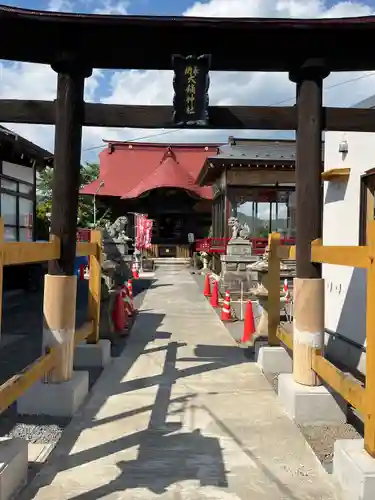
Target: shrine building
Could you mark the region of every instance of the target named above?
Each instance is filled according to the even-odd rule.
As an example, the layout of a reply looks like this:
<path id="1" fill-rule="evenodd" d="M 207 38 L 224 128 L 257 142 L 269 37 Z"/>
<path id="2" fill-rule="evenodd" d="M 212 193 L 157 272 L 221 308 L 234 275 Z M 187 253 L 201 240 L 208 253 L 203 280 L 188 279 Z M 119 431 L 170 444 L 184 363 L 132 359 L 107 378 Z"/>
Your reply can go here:
<path id="1" fill-rule="evenodd" d="M 199 187 L 196 183 L 196 179 L 207 157 L 216 154 L 219 144 L 168 144 L 106 141 L 108 146 L 99 154 L 100 170 L 99 178 L 83 188 L 81 194 L 93 195 L 111 209 L 112 219 L 125 214 L 144 213 L 154 220 L 151 257 L 176 257 L 185 258 L 189 256 L 188 234 L 193 233 L 196 239 L 207 237 L 209 233 L 211 224 L 213 191 L 211 186 Z M 129 236 L 134 237 L 134 228 L 133 217 L 130 216 L 130 225 Z"/>

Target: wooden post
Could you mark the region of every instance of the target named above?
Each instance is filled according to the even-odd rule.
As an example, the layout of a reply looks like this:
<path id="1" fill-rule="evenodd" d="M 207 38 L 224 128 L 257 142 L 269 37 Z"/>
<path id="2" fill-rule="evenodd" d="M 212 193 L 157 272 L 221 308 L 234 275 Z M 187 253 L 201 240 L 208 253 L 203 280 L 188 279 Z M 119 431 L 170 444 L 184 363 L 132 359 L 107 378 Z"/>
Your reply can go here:
<path id="1" fill-rule="evenodd" d="M 97 251 L 95 255 L 90 255 L 90 268 L 89 291 L 89 300 L 88 304 L 89 310 L 89 318 L 93 323 L 93 333 L 87 339 L 87 343 L 97 343 L 99 340 L 100 310 L 101 302 L 101 267 L 102 245 L 102 238 L 101 231 L 92 229 L 90 241 L 96 244 Z"/>
<path id="2" fill-rule="evenodd" d="M 2 315 L 3 295 L 3 256 L 4 234 L 4 221 L 1 217 L 0 220 L 0 338 L 1 340 L 2 326 Z"/>
<path id="3" fill-rule="evenodd" d="M 311 256 L 310 245 L 312 241 L 322 237 L 322 215 L 323 207 L 321 174 L 323 170 L 322 145 L 322 96 L 323 80 L 329 73 L 320 60 L 309 60 L 302 67 L 289 74 L 291 80 L 297 83 L 297 114 L 296 151 L 296 276 L 300 278 L 321 278 L 321 266 L 311 262 Z"/>
<path id="4" fill-rule="evenodd" d="M 269 248 L 268 277 L 267 275 L 268 301 L 268 344 L 271 346 L 278 346 L 280 343 L 277 334 L 277 329 L 280 322 L 280 260 L 278 254 L 278 250 L 280 243 L 280 233 L 271 233 L 268 240 Z"/>
<path id="5" fill-rule="evenodd" d="M 365 399 L 364 432 L 364 443 L 366 451 L 375 459 L 375 335 L 375 309 L 374 305 L 375 301 L 375 221 L 371 221 L 367 227 L 367 243 L 369 251 L 369 265 L 367 271 L 367 285 L 366 308 L 366 376 Z"/>
<path id="6" fill-rule="evenodd" d="M 84 117 L 84 80 L 92 73 L 76 60 L 66 60 L 55 65 L 53 69 L 58 72 L 58 83 L 57 90 L 54 165 L 52 199 L 51 235 L 57 237 L 60 242 L 60 258 L 49 262 L 48 274 L 45 281 L 44 302 L 44 323 L 43 346 L 60 345 L 61 349 L 58 366 L 47 376 L 46 382 L 62 382 L 68 380 L 72 377 L 73 367 L 76 290 L 76 276 L 74 276 L 74 266 L 76 254 L 76 239 L 78 196 L 80 181 L 80 167 L 82 128 Z"/>
<path id="7" fill-rule="evenodd" d="M 317 350 L 322 350 L 324 339 L 324 282 L 321 278 L 321 265 L 311 262 L 311 242 L 322 237 L 323 190 L 321 175 L 323 169 L 322 146 L 322 98 L 323 80 L 329 73 L 322 60 L 308 60 L 298 69 L 290 73 L 290 79 L 297 84 L 296 178 L 296 277 L 294 281 L 293 357 L 293 378 L 298 383 L 310 386 L 319 385 L 320 381 L 312 369 L 312 357 Z"/>
<path id="8" fill-rule="evenodd" d="M 293 330 L 293 378 L 295 382 L 309 386 L 314 386 L 321 385 L 320 380 L 312 368 L 312 361 L 315 353 L 321 353 L 324 345 L 324 292 L 325 288 L 323 279 L 312 279 L 294 278 L 294 307 Z"/>

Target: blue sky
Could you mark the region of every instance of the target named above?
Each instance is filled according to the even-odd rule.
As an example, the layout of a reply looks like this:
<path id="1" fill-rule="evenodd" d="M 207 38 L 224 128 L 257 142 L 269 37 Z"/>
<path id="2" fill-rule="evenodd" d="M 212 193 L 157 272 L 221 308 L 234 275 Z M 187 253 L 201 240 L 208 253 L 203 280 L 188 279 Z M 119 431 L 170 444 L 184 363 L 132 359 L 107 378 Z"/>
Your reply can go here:
<path id="1" fill-rule="evenodd" d="M 190 7 L 197 2 L 189 0 L 134 0 L 130 1 L 110 2 L 114 4 L 120 3 L 127 4 L 127 12 L 132 15 L 181 15 Z M 16 1 L 8 0 L 2 0 L 0 3 L 31 9 L 48 10 L 51 4 L 51 0 L 20 0 Z M 94 0 L 78 0 L 70 2 L 74 7 L 73 11 L 91 13 L 101 2 Z M 339 3 L 341 3 L 335 0 L 327 0 L 320 2 L 328 9 Z M 375 9 L 375 0 L 362 0 L 361 4 L 366 5 Z M 357 2 L 351 1 L 341 2 L 342 3 L 351 3 L 355 4 Z M 202 0 L 202 3 L 209 3 L 209 0 Z M 304 1 L 308 4 L 309 0 Z"/>
<path id="2" fill-rule="evenodd" d="M 129 3 L 128 12 L 129 14 L 156 15 L 181 15 L 189 7 L 195 3 L 188 0 L 137 0 Z M 1 3 L 9 5 L 32 9 L 37 9 L 44 10 L 49 9 L 50 1 L 46 0 L 20 0 L 16 2 L 3 0 Z M 90 13 L 98 2 L 87 0 L 74 2 L 76 11 Z"/>
<path id="3" fill-rule="evenodd" d="M 203 0 L 199 1 L 191 0 L 24 0 L 12 1 L 2 0 L 3 3 L 31 9 L 142 15 L 188 15 L 216 17 L 344 17 L 375 14 L 375 0 Z M 86 101 L 125 104 L 172 104 L 172 76 L 170 72 L 120 71 L 104 71 L 99 69 L 86 81 L 85 96 Z M 210 87 L 210 103 L 214 105 L 272 105 L 276 104 L 293 105 L 295 90 L 286 74 L 234 73 L 219 74 L 213 72 Z M 117 129 L 85 128 L 83 136 L 83 159 L 93 161 L 102 147 L 102 139 L 127 140 L 143 137 L 150 141 L 175 142 L 225 142 L 229 135 L 252 137 L 283 137 L 287 135 L 256 131 L 178 131 Z M 56 95 L 56 74 L 47 66 L 0 61 L 0 98 L 53 100 Z M 375 72 L 367 73 L 334 74 L 325 80 L 324 103 L 331 106 L 349 106 L 375 93 Z M 53 152 L 53 127 L 13 124 L 9 124 L 11 129 Z"/>

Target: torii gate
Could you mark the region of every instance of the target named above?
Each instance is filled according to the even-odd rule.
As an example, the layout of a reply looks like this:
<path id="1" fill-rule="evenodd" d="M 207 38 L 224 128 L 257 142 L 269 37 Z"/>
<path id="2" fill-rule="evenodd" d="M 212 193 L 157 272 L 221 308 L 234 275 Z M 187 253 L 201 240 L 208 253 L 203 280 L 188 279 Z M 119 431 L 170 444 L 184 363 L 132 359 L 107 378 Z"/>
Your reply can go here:
<path id="1" fill-rule="evenodd" d="M 297 20 L 293 19 L 221 19 L 172 17 L 109 16 L 31 11 L 0 5 L 0 31 L 5 42 L 0 47 L 0 59 L 50 64 L 58 74 L 57 98 L 55 102 L 37 101 L 0 100 L 0 122 L 46 124 L 56 124 L 53 202 L 51 231 L 61 242 L 61 258 L 49 263 L 48 287 L 62 298 L 58 306 L 62 317 L 72 306 L 69 292 L 73 273 L 76 243 L 76 218 L 78 198 L 82 126 L 158 128 L 177 128 L 172 120 L 172 106 L 127 106 L 96 104 L 86 104 L 83 97 L 85 80 L 95 68 L 162 70 L 172 69 L 172 54 L 210 54 L 212 71 L 285 71 L 296 85 L 297 107 L 210 107 L 208 128 L 297 130 L 296 181 L 297 278 L 303 280 L 320 279 L 320 266 L 310 262 L 310 242 L 322 236 L 321 142 L 322 130 L 338 130 L 375 132 L 375 110 L 322 108 L 323 81 L 331 71 L 375 70 L 375 59 L 372 45 L 367 41 L 375 38 L 375 17 L 344 19 Z M 251 51 L 252 40 L 267 40 Z M 367 346 L 367 355 L 375 360 L 374 348 Z M 372 449 L 375 449 L 375 427 L 372 426 Z"/>

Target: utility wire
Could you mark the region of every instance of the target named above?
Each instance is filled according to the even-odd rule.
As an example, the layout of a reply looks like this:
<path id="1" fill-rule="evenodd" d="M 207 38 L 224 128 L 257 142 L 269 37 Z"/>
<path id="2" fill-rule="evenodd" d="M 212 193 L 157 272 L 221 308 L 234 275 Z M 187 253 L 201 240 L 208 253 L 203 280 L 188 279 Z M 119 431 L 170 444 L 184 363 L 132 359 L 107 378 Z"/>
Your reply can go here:
<path id="1" fill-rule="evenodd" d="M 371 72 L 364 75 L 340 82 L 337 83 L 324 88 L 324 92 L 325 91 L 344 85 L 360 80 L 370 77 L 375 76 L 375 72 Z M 292 98 L 288 98 L 281 101 L 275 102 L 266 106 L 267 107 L 277 106 L 277 105 L 281 104 L 295 100 L 295 97 L 290 97 Z"/>
<path id="2" fill-rule="evenodd" d="M 375 72 L 371 72 L 364 75 L 346 80 L 329 86 L 323 89 L 326 91 L 340 86 L 345 85 L 364 79 L 375 76 Z M 146 136 L 138 137 L 125 141 L 120 142 L 126 142 L 128 143 L 156 137 L 170 134 L 175 133 L 180 131 L 182 129 L 174 129 L 158 133 L 152 134 Z M 269 104 L 265 107 L 270 107 L 277 106 L 281 104 L 295 100 L 295 97 L 291 97 L 280 101 Z M 83 152 L 89 151 L 106 147 L 105 145 L 101 144 L 101 145 L 88 148 L 84 149 Z"/>
<path id="3" fill-rule="evenodd" d="M 145 136 L 133 138 L 126 141 L 120 141 L 122 142 L 126 142 L 128 143 L 150 138 L 156 137 L 173 133 L 180 131 L 180 129 L 173 129 L 175 130 L 170 130 Z M 92 150 L 106 147 L 105 145 L 101 144 L 100 146 L 96 146 L 84 149 L 83 151 L 88 151 Z"/>

